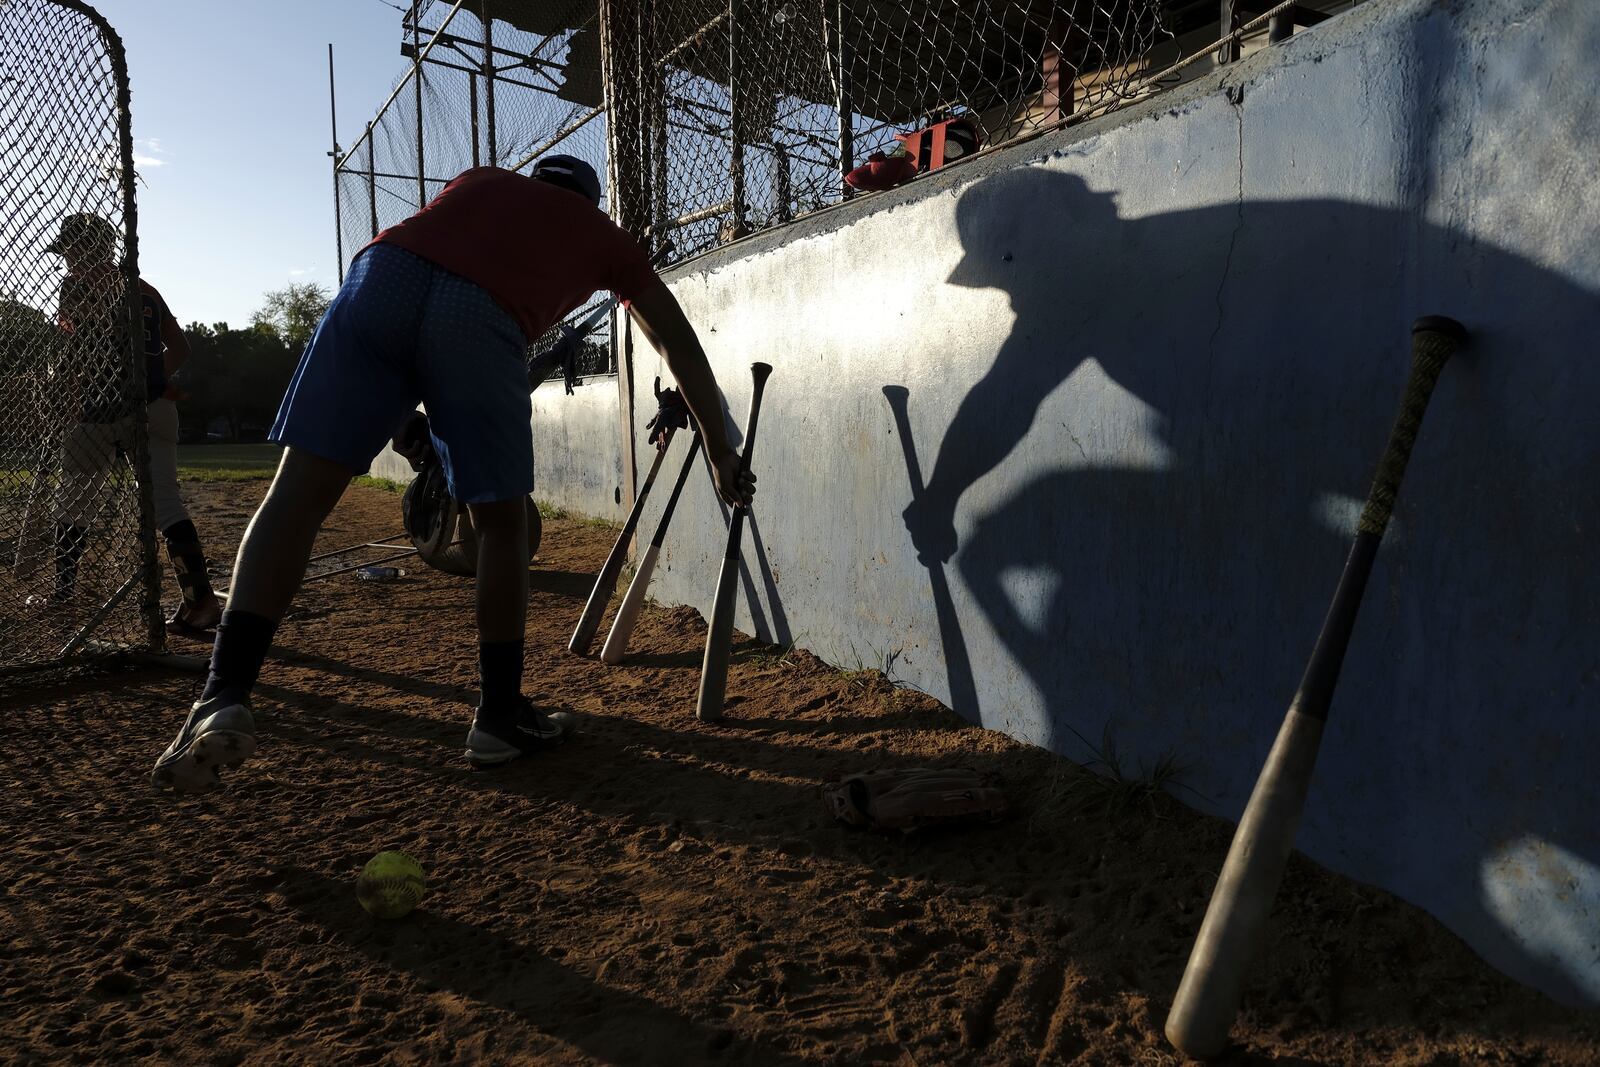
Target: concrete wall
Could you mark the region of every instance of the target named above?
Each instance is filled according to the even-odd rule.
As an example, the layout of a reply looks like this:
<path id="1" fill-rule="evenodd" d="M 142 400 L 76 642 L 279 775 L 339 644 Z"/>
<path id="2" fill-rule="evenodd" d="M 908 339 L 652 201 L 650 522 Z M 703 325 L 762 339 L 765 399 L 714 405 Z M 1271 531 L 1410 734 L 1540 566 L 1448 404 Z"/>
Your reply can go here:
<path id="1" fill-rule="evenodd" d="M 1566 999 L 1600 1003 L 1600 729 L 1600 569 L 1594 544 L 1600 528 L 1600 363 L 1592 357 L 1600 322 L 1600 111 L 1592 106 L 1592 59 L 1600 53 L 1600 7 L 1585 0 L 1396 0 L 1366 5 L 1227 70 L 1094 126 L 1018 147 L 723 249 L 669 278 L 701 334 L 742 424 L 753 358 L 774 363 L 755 464 L 762 486 L 746 546 L 741 628 L 847 663 L 881 664 L 977 721 L 1084 762 L 1107 729 L 1134 768 L 1170 752 L 1188 766 L 1182 799 L 1233 818 L 1240 812 L 1315 638 L 1406 376 L 1410 320 L 1436 312 L 1464 319 L 1475 341 L 1444 373 L 1369 590 L 1333 710 L 1299 843 L 1316 860 L 1425 906 L 1504 970 Z M 678 516 L 654 595 L 709 609 L 723 523 L 703 478 L 695 477 Z M 648 349 L 635 359 L 640 381 L 660 369 Z M 906 390 L 904 430 L 890 407 L 895 387 Z"/>
<path id="2" fill-rule="evenodd" d="M 582 516 L 621 520 L 627 512 L 623 506 L 621 442 L 618 433 L 619 396 L 616 377 L 602 376 L 588 378 L 568 397 L 560 380 L 546 381 L 533 395 L 532 429 L 535 455 L 535 499 L 560 507 Z M 371 474 L 407 483 L 414 476 L 408 464 L 387 447 L 374 461 Z"/>
<path id="3" fill-rule="evenodd" d="M 535 495 L 538 500 L 562 507 L 582 516 L 621 520 L 627 513 L 623 506 L 621 442 L 619 438 L 618 391 L 615 377 L 589 378 L 569 397 L 560 381 L 545 382 L 534 394 L 533 427 L 535 451 Z"/>

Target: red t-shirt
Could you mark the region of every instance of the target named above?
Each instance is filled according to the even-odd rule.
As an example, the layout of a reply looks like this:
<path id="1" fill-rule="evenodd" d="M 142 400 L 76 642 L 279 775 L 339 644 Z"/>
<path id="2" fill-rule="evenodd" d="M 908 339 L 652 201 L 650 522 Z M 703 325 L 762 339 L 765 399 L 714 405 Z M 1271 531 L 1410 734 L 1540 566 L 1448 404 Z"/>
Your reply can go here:
<path id="1" fill-rule="evenodd" d="M 395 244 L 481 286 L 518 321 L 531 344 L 599 289 L 609 290 L 625 300 L 634 298 L 657 281 L 647 255 L 636 241 L 581 195 L 540 180 L 495 167 L 477 167 L 458 175 L 416 215 L 381 232 L 374 240 Z"/>

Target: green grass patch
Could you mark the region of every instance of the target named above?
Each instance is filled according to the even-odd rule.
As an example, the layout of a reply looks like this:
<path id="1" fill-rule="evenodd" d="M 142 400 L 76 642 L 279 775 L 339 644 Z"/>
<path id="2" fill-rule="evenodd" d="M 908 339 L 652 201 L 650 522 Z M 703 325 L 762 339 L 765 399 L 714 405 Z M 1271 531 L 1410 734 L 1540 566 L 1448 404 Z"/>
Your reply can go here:
<path id="1" fill-rule="evenodd" d="M 391 479 L 367 475 L 361 475 L 353 479 L 353 484 L 397 495 L 403 494 L 408 483 L 398 481 Z"/>
<path id="2" fill-rule="evenodd" d="M 0 469 L 0 497 L 25 496 L 31 492 L 35 479 L 34 471 L 23 469 L 16 469 L 10 470 Z"/>
<path id="3" fill-rule="evenodd" d="M 622 525 L 611 519 L 584 516 L 570 511 L 564 507 L 543 501 L 535 500 L 536 506 L 541 518 L 548 520 L 570 520 L 589 527 L 616 530 Z"/>
<path id="4" fill-rule="evenodd" d="M 207 482 L 232 482 L 270 479 L 276 471 L 282 448 L 276 444 L 259 444 L 197 444 L 179 445 L 177 449 L 179 476 L 185 480 Z"/>

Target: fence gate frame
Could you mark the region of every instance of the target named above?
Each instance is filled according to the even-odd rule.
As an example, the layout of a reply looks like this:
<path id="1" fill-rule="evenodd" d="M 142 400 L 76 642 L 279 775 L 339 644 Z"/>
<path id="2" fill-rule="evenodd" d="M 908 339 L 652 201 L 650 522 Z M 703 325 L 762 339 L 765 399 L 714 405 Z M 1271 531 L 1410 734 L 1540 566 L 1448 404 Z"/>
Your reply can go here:
<path id="1" fill-rule="evenodd" d="M 17 167 L 20 140 L 6 143 L 5 173 L 0 174 L 0 204 L 10 213 L 26 201 L 42 212 L 32 228 L 55 234 L 65 216 L 113 207 L 120 215 L 121 256 L 115 261 L 122 298 L 113 306 L 123 318 L 111 318 L 106 351 L 114 351 L 120 364 L 111 400 L 127 412 L 127 426 L 92 502 L 96 510 L 86 538 L 122 538 L 113 557 L 110 579 L 49 617 L 52 625 L 34 624 L 23 602 L 38 580 L 23 580 L 24 526 L 47 521 L 57 553 L 61 538 L 53 516 L 65 484 L 59 469 L 75 429 L 86 425 L 61 397 L 70 391 L 62 382 L 75 364 L 44 354 L 31 422 L 23 431 L 35 435 L 31 470 L 0 470 L 17 484 L 0 487 L 0 494 L 26 486 L 27 501 L 16 529 L 0 529 L 0 536 L 16 535 L 0 571 L 0 587 L 8 601 L 0 606 L 0 685 L 122 657 L 184 659 L 166 656 L 149 450 L 141 294 L 139 288 L 136 190 L 131 119 L 131 94 L 125 50 L 119 34 L 99 12 L 82 0 L 8 0 L 9 17 L 38 27 L 59 25 L 62 17 L 79 20 L 101 54 L 80 53 L 88 66 L 109 66 L 115 98 L 97 101 L 88 94 L 106 91 L 103 79 L 71 85 L 69 71 L 42 71 L 58 80 L 27 75 L 23 64 L 9 63 L 13 73 L 0 92 L 14 97 L 6 110 L 49 109 L 73 98 L 84 111 L 103 111 L 117 126 L 114 157 L 105 144 L 35 146 L 54 167 Z M 105 521 L 123 463 L 132 474 L 137 511 L 136 529 Z M 101 184 L 115 189 L 91 198 L 88 185 L 63 170 L 63 161 L 86 169 L 92 157 L 102 169 Z M 0 286 L 17 279 L 17 268 L 33 250 L 14 250 L 0 270 Z M 0 47 L 12 59 L 39 45 L 43 34 L 12 39 Z M 1 293 L 18 309 L 54 319 L 59 309 L 24 306 L 15 290 Z M 106 640 L 105 630 L 114 617 L 120 619 L 119 635 Z M 68 126 L 47 117 L 38 127 L 46 131 Z M 28 221 L 6 223 L 8 240 Z M 35 268 L 23 280 L 37 283 L 43 273 Z M 48 159 L 51 147 L 62 149 L 62 160 Z M 19 93 L 34 93 L 34 100 L 16 101 Z M 0 515 L 10 516 L 16 509 L 6 504 Z M 58 318 L 51 329 L 65 333 Z M 59 338 L 45 347 L 62 348 Z"/>

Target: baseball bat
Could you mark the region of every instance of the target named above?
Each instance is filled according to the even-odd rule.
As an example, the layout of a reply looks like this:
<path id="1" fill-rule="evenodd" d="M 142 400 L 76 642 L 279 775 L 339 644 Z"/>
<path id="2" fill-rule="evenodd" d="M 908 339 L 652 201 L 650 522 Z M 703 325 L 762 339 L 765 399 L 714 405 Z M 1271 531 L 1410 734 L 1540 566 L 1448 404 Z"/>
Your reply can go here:
<path id="1" fill-rule="evenodd" d="M 700 448 L 700 438 L 695 434 L 683 462 L 679 474 L 658 523 L 650 544 L 638 563 L 634 577 L 619 608 L 601 652 L 601 661 L 614 666 L 622 661 L 643 606 L 646 594 L 661 547 L 681 493 Z"/>
<path id="2" fill-rule="evenodd" d="M 936 560 L 929 560 L 928 566 L 936 615 L 944 649 L 952 709 L 969 718 L 976 718 L 978 701 L 969 658 L 943 564 Z M 908 400 L 909 390 L 902 385 L 885 385 L 882 390 L 889 404 L 901 442 L 913 500 L 921 499 L 924 487 L 909 421 Z"/>
<path id="3" fill-rule="evenodd" d="M 1258 944 L 1293 843 L 1332 698 L 1362 596 L 1434 386 L 1447 360 L 1467 340 L 1463 325 L 1440 315 L 1420 318 L 1413 324 L 1411 369 L 1397 418 L 1358 524 L 1358 532 L 1306 670 L 1235 833 L 1165 1025 L 1165 1035 L 1176 1048 L 1195 1059 L 1208 1059 L 1223 1051 L 1238 1008 L 1245 972 Z"/>
<path id="4" fill-rule="evenodd" d="M 719 576 L 703 662 L 701 682 L 697 698 L 697 719 L 714 723 L 722 718 L 733 627 L 734 602 L 738 584 L 738 567 L 743 527 L 747 509 L 742 505 L 735 508 L 730 519 L 726 552 Z M 753 392 L 739 470 L 740 481 L 750 468 L 765 382 L 772 369 L 768 363 L 752 363 Z"/>
<path id="5" fill-rule="evenodd" d="M 568 645 L 569 651 L 579 655 L 587 655 L 603 617 L 605 609 L 614 591 L 626 558 L 628 544 L 637 526 L 646 500 L 668 449 L 664 447 L 658 450 L 631 510 L 600 572 Z M 668 428 L 666 443 L 669 447 L 675 429 Z"/>

